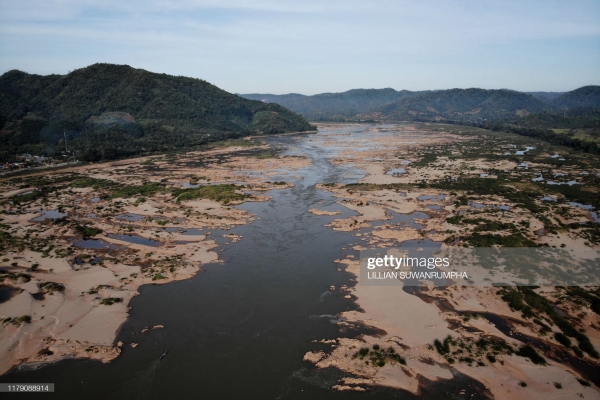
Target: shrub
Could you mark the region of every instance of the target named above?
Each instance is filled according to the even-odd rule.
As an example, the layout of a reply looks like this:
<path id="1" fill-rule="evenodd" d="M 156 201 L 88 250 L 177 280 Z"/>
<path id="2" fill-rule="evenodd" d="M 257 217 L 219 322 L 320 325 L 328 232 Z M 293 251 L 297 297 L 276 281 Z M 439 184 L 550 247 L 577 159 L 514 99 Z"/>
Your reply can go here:
<path id="1" fill-rule="evenodd" d="M 539 355 L 535 349 L 532 346 L 528 345 L 523 345 L 516 353 L 518 356 L 529 358 L 534 364 L 539 365 L 546 365 L 546 361 L 543 357 Z"/>
<path id="2" fill-rule="evenodd" d="M 570 347 L 571 345 L 571 341 L 567 336 L 560 332 L 556 332 L 555 335 L 554 334 L 556 340 L 563 345 L 567 347 Z"/>

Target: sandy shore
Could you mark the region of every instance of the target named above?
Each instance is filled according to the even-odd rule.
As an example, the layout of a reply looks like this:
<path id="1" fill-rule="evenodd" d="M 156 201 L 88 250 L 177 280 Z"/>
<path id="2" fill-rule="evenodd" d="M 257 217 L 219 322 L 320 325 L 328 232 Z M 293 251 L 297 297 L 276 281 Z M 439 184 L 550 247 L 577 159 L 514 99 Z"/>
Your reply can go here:
<path id="1" fill-rule="evenodd" d="M 454 369 L 484 384 L 490 397 L 498 399 L 576 398 L 600 398 L 597 385 L 583 386 L 578 380 L 588 380 L 568 364 L 546 357 L 547 365 L 536 365 L 526 358 L 500 351 L 495 355 L 493 363 L 482 354 L 472 356 L 473 362 L 459 362 L 455 355 L 452 364 L 435 349 L 433 342 L 451 336 L 456 343 L 470 346 L 482 339 L 503 341 L 516 350 L 524 344 L 510 335 L 506 335 L 486 318 L 463 319 L 457 312 L 488 312 L 510 320 L 515 333 L 529 336 L 561 351 L 557 342 L 548 333 L 540 333 L 539 327 L 509 308 L 493 288 L 451 286 L 443 290 L 426 288 L 422 295 L 409 294 L 400 284 L 388 287 L 360 285 L 359 261 L 353 258 L 337 260 L 339 267 L 353 275 L 352 285 L 340 289 L 346 297 L 355 299 L 359 311 L 342 312 L 340 326 L 350 325 L 368 327 L 377 331 L 378 335 L 363 335 L 355 339 L 339 337 L 329 352 L 317 351 L 307 353 L 304 359 L 320 368 L 336 367 L 357 378 L 341 379 L 332 389 L 363 391 L 374 385 L 384 385 L 420 394 L 421 376 L 433 381 L 452 379 Z M 339 199 L 338 203 L 356 212 L 358 216 L 333 220 L 329 225 L 332 229 L 358 233 L 354 250 L 395 247 L 406 241 L 425 238 L 438 242 L 446 240 L 451 233 L 458 237 L 469 235 L 473 227 L 453 225 L 446 219 L 459 214 L 479 216 L 519 226 L 527 226 L 528 237 L 538 242 L 585 249 L 578 256 L 598 258 L 598 247 L 585 246 L 585 239 L 572 234 L 537 234 L 545 225 L 527 210 L 494 195 L 476 197 L 477 209 L 458 200 L 465 193 L 421 188 L 414 186 L 424 180 L 467 176 L 496 179 L 493 170 L 512 171 L 516 174 L 522 173 L 515 162 L 507 160 L 463 159 L 455 152 L 453 158 L 439 157 L 432 163 L 419 165 L 419 149 L 460 144 L 468 139 L 464 136 L 442 131 L 433 135 L 418 130 L 415 126 L 394 126 L 389 135 L 382 134 L 385 128 L 372 128 L 376 138 L 366 136 L 353 142 L 331 143 L 341 149 L 334 162 L 355 165 L 366 173 L 361 186 L 323 185 L 320 189 L 329 191 Z M 578 326 L 587 334 L 596 349 L 600 349 L 600 318 L 588 307 L 571 303 L 562 297 L 561 310 L 583 321 Z M 589 213 L 571 207 L 570 218 L 576 221 L 589 221 Z M 584 359 L 600 372 L 600 364 L 586 354 Z M 391 222 L 396 214 L 415 217 L 398 222 Z M 540 294 L 555 301 L 556 293 L 551 289 Z M 399 361 L 390 355 L 400 355 L 405 363 Z M 320 129 L 341 128 L 327 125 Z M 497 209 L 499 204 L 511 209 Z M 561 332 L 554 325 L 551 332 Z M 382 365 L 376 365 L 377 360 L 383 360 Z M 450 310 L 439 305 L 445 303 Z"/>

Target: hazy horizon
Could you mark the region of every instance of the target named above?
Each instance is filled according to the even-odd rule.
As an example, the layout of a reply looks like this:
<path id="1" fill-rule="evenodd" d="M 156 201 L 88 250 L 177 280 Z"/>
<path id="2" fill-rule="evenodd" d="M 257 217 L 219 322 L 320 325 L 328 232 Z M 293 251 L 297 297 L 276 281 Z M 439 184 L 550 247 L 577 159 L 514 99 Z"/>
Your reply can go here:
<path id="1" fill-rule="evenodd" d="M 563 92 L 600 82 L 600 2 L 585 0 L 565 3 L 560 1 L 513 1 L 485 4 L 475 1 L 452 3 L 443 1 L 407 2 L 380 0 L 368 3 L 352 0 L 278 2 L 274 0 L 244 1 L 182 1 L 174 4 L 157 1 L 86 1 L 60 0 L 12 2 L 0 0 L 0 74 L 13 69 L 38 74 L 61 74 L 99 62 L 128 65 L 154 72 L 200 78 L 233 93 L 305 94 L 334 93 L 359 88 L 393 88 L 397 90 L 436 90 L 477 87 L 489 89 L 504 88 L 527 92 L 541 91 Z"/>

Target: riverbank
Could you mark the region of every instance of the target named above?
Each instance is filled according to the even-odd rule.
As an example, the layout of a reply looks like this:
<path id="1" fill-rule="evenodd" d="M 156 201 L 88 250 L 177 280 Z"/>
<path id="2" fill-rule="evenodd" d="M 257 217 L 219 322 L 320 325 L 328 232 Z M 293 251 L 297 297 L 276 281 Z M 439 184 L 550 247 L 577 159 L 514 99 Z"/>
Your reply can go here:
<path id="1" fill-rule="evenodd" d="M 368 326 L 380 333 L 355 339 L 339 337 L 329 352 L 320 350 L 307 353 L 305 359 L 320 368 L 335 367 L 357 378 L 339 380 L 333 388 L 338 390 L 363 391 L 378 385 L 407 390 L 415 394 L 422 393 L 423 381 L 451 380 L 457 371 L 484 384 L 492 397 L 499 399 L 532 399 L 541 396 L 582 396 L 600 399 L 600 394 L 590 371 L 600 371 L 600 364 L 594 358 L 582 353 L 583 364 L 564 362 L 552 352 L 562 351 L 553 334 L 560 331 L 554 324 L 549 334 L 519 312 L 511 309 L 498 293 L 498 289 L 454 286 L 438 289 L 424 287 L 418 296 L 401 286 L 372 286 L 361 284 L 358 258 L 338 259 L 339 267 L 355 276 L 353 284 L 340 290 L 355 300 L 360 310 L 341 313 L 339 325 Z M 474 226 L 459 225 L 462 219 L 493 224 L 501 229 L 506 226 L 523 226 L 526 238 L 537 243 L 582 249 L 578 254 L 585 260 L 591 257 L 597 260 L 599 247 L 590 245 L 585 238 L 575 233 L 555 233 L 544 231 L 546 218 L 535 214 L 523 205 L 499 195 L 480 195 L 462 190 L 443 190 L 424 183 L 434 179 L 497 179 L 498 171 L 514 175 L 513 181 L 525 184 L 530 174 L 509 156 L 504 159 L 482 155 L 474 158 L 471 152 L 474 137 L 456 131 L 437 127 L 417 126 L 382 125 L 373 127 L 343 142 L 329 143 L 338 150 L 333 162 L 359 167 L 367 174 L 357 185 L 327 184 L 318 187 L 332 193 L 340 204 L 358 213 L 355 217 L 337 219 L 327 224 L 331 229 L 355 233 L 357 240 L 354 250 L 397 248 L 407 245 L 419 247 L 430 241 L 444 247 L 471 238 Z M 596 349 L 600 348 L 600 318 L 591 308 L 550 288 L 536 291 L 551 300 L 561 299 L 561 308 L 588 337 Z M 517 339 L 507 332 L 502 332 L 486 318 L 462 318 L 459 313 L 487 312 L 512 321 L 514 331 L 527 335 Z M 553 349 L 547 355 L 547 365 L 536 365 L 529 359 L 514 354 L 520 347 L 541 340 L 538 350 Z M 482 341 L 503 343 L 515 350 L 509 352 L 497 351 L 487 358 L 484 349 L 474 345 Z M 457 346 L 451 355 L 439 350 L 433 343 L 449 338 Z M 569 218 L 582 222 L 593 220 L 593 216 L 583 213 L 576 207 L 569 207 Z M 585 169 L 570 167 L 568 174 L 577 174 Z M 440 309 L 439 304 L 453 304 L 452 309 Z M 341 128 L 320 126 L 321 131 Z M 431 149 L 443 149 L 442 156 Z M 499 142 L 497 152 L 506 144 Z"/>
<path id="2" fill-rule="evenodd" d="M 213 230 L 224 230 L 253 221 L 253 214 L 232 207 L 243 202 L 269 200 L 263 193 L 275 188 L 291 187 L 285 182 L 269 183 L 269 176 L 289 172 L 308 165 L 308 160 L 297 157 L 278 157 L 265 145 L 250 147 L 234 147 L 174 156 L 147 157 L 72 168 L 41 177 L 37 175 L 1 180 L 3 243 L 0 267 L 2 284 L 20 292 L 0 305 L 3 328 L 0 333 L 0 374 L 17 365 L 54 362 L 68 357 L 87 358 L 108 362 L 120 355 L 123 343 L 115 343 L 116 336 L 128 315 L 130 299 L 139 294 L 139 286 L 147 284 L 163 284 L 190 278 L 201 271 L 202 265 L 217 261 L 216 242 L 210 235 Z M 191 191 L 201 186 L 215 187 L 218 194 L 207 194 L 214 197 L 179 201 L 172 193 Z M 225 234 L 223 238 L 233 243 L 239 241 L 240 237 Z"/>

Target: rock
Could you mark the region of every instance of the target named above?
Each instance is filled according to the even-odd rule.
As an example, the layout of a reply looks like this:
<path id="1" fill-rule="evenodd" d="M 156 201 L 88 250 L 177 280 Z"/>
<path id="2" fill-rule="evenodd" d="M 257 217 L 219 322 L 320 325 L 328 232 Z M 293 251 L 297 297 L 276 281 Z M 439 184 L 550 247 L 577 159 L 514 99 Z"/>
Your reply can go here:
<path id="1" fill-rule="evenodd" d="M 325 358 L 325 353 L 321 351 L 317 351 L 319 352 L 307 352 L 304 357 L 303 359 L 304 361 L 308 361 L 315 364 L 319 362 L 324 356 Z"/>

